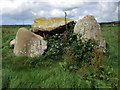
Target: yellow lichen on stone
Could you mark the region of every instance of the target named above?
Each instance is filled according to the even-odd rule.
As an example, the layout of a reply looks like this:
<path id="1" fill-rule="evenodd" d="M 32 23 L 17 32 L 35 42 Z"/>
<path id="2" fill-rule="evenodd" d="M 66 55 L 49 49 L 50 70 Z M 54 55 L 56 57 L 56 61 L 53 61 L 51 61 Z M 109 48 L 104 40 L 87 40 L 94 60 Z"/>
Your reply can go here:
<path id="1" fill-rule="evenodd" d="M 49 22 L 47 23 L 54 22 L 63 21 L 64 20 L 65 22 L 65 18 L 59 17 L 51 17 L 47 18 L 43 17 L 44 18 L 38 18 L 33 21 L 36 23 L 42 23 Z M 74 21 L 72 19 L 66 18 L 67 21 L 72 21 L 70 20 Z"/>
<path id="2" fill-rule="evenodd" d="M 51 17 L 47 18 L 43 17 L 44 18 L 38 18 L 34 20 L 34 24 L 32 26 L 34 29 L 42 31 L 50 31 L 59 27 L 65 25 L 65 18 L 59 17 Z M 66 18 L 66 22 L 68 23 L 74 21 L 74 20 Z"/>

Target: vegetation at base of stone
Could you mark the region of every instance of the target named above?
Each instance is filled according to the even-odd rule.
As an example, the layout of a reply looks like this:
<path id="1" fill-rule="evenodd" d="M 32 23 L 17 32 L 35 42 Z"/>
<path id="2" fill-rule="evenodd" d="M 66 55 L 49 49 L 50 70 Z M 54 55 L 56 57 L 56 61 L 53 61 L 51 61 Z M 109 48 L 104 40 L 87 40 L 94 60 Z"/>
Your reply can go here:
<path id="1" fill-rule="evenodd" d="M 76 58 L 77 52 L 77 50 L 75 55 L 75 53 L 74 49 L 76 48 L 75 44 L 69 42 L 69 44 L 63 42 L 64 45 L 67 45 L 65 46 L 60 46 L 60 44 L 58 44 L 59 48 L 61 48 L 62 53 L 58 52 L 57 56 L 55 55 L 51 56 L 47 53 L 54 54 L 49 52 L 49 47 L 45 54 L 37 57 L 30 58 L 22 56 L 23 57 L 16 57 L 13 52 L 13 49 L 9 46 L 9 42 L 13 39 L 14 39 L 17 31 L 19 27 L 17 27 L 17 26 L 13 28 L 12 26 L 8 28 L 3 27 L 2 30 L 2 46 L 0 49 L 2 49 L 2 77 L 3 81 L 2 84 L 4 89 L 11 88 L 118 88 L 118 67 L 119 69 L 118 62 L 118 36 L 117 38 L 118 32 L 118 27 L 116 26 L 112 27 L 112 26 L 103 25 L 102 28 L 107 44 L 108 42 L 109 48 L 109 55 L 104 57 L 104 54 L 100 52 L 102 50 L 98 49 L 96 50 L 94 47 L 93 52 L 94 53 L 90 53 L 94 56 L 94 58 L 89 60 L 89 62 L 85 61 L 87 60 L 86 58 L 82 61 L 78 61 L 82 59 L 77 59 L 77 55 Z M 62 43 L 62 41 L 56 40 L 56 42 L 52 42 L 53 35 L 50 40 L 52 41 L 49 44 L 50 48 L 52 45 L 52 43 Z M 69 34 L 71 38 L 73 36 L 75 37 L 70 41 L 78 43 L 75 35 Z M 65 37 L 60 35 L 59 35 L 55 35 L 58 39 L 58 36 L 62 37 Z M 68 42 L 69 37 L 67 40 L 63 38 L 63 40 Z M 92 41 L 88 41 L 89 45 Z M 76 62 L 80 62 L 78 66 Z M 82 45 L 83 43 L 78 42 Z M 67 47 L 68 44 L 70 48 Z"/>
<path id="2" fill-rule="evenodd" d="M 68 31 L 63 34 L 57 34 L 47 37 L 46 36 L 46 40 L 48 43 L 48 48 L 44 54 L 44 55 L 41 56 L 39 60 L 34 59 L 34 61 L 31 60 L 27 61 L 30 62 L 31 65 L 33 64 L 34 65 L 42 61 L 46 60 L 46 61 L 50 59 L 54 61 L 57 60 L 59 60 L 59 58 L 65 62 L 66 64 L 65 68 L 66 66 L 67 68 L 77 65 L 75 66 L 80 66 L 78 65 L 82 62 L 80 61 L 90 61 L 90 60 L 92 57 L 93 47 L 94 49 L 96 45 L 97 46 L 95 41 L 89 39 L 83 42 L 82 43 L 81 35 L 74 34 L 72 31 L 73 31 L 73 29 L 74 25 L 70 25 Z M 70 59 L 67 57 L 71 57 L 72 54 L 73 57 Z M 79 37 L 79 38 L 76 37 L 80 36 Z M 31 62 L 32 61 L 32 63 Z"/>
<path id="3" fill-rule="evenodd" d="M 44 55 L 45 55 L 45 57 L 50 59 L 51 58 L 53 60 L 57 60 L 59 58 L 63 59 L 68 65 L 66 66 L 70 66 L 74 64 L 72 63 L 75 62 L 79 65 L 81 61 L 89 61 L 91 57 L 93 49 L 95 45 L 95 42 L 91 40 L 87 40 L 84 42 L 83 43 L 81 39 L 77 39 L 77 35 L 73 34 L 74 33 L 69 33 L 69 35 L 68 33 L 66 37 L 68 38 L 64 38 L 64 35 L 62 34 L 57 34 L 52 36 L 47 39 L 48 41 L 48 48 Z M 70 61 L 71 60 L 66 58 L 68 58 L 71 57 L 71 59 L 74 59 Z"/>

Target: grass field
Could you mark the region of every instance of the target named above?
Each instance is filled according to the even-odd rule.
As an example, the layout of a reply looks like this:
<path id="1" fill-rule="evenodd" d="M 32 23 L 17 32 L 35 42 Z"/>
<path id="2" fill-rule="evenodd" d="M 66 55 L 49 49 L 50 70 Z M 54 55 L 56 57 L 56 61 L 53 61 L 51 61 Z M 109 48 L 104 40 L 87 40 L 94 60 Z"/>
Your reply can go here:
<path id="1" fill-rule="evenodd" d="M 11 88 L 118 88 L 118 67 L 119 69 L 118 62 L 118 26 L 112 26 L 102 25 L 102 30 L 106 41 L 108 45 L 108 49 L 109 53 L 105 59 L 100 65 L 101 69 L 99 70 L 96 69 L 95 66 L 90 66 L 86 63 L 83 62 L 81 67 L 80 68 L 77 72 L 66 70 L 63 69 L 60 65 L 61 62 L 63 61 L 62 58 L 58 58 L 58 60 L 49 60 L 39 61 L 42 57 L 43 56 L 33 57 L 35 58 L 21 57 L 16 57 L 13 52 L 13 49 L 10 47 L 9 42 L 13 39 L 15 38 L 17 30 L 22 26 L 2 26 L 2 46 L 0 49 L 2 49 L 2 86 L 4 89 Z M 31 61 L 37 60 L 38 61 L 36 65 L 37 66 L 35 66 L 31 64 L 27 64 L 24 62 L 32 60 Z M 28 26 L 23 26 L 25 27 L 30 28 L 29 24 Z M 37 65 L 38 63 L 38 67 Z"/>

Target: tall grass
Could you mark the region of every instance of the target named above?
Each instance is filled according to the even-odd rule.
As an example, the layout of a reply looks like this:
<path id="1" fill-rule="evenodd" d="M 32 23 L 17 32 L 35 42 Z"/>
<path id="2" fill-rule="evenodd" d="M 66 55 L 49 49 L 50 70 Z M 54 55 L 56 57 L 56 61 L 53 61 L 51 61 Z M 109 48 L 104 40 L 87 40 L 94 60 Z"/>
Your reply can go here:
<path id="1" fill-rule="evenodd" d="M 102 53 L 98 52 L 95 49 L 94 55 L 96 55 L 96 59 L 91 61 L 92 62 L 85 63 L 87 62 L 81 62 L 80 66 L 76 72 L 65 70 L 59 64 L 65 60 L 69 65 L 73 64 L 74 60 L 74 54 L 68 51 L 67 50 L 67 54 L 64 54 L 61 58 L 57 58 L 60 59 L 55 61 L 54 60 L 47 58 L 49 60 L 45 60 L 43 59 L 47 59 L 42 56 L 40 56 L 32 58 L 24 57 L 25 56 L 17 57 L 15 56 L 11 47 L 10 49 L 9 43 L 13 38 L 14 40 L 17 31 L 19 27 L 17 26 L 13 28 L 12 26 L 9 26 L 9 28 L 3 27 L 2 30 L 2 59 L 3 66 L 2 70 L 3 72 L 2 77 L 3 81 L 2 86 L 4 89 L 11 88 L 117 88 L 118 86 L 118 71 L 117 73 L 118 67 L 118 39 L 117 35 L 118 30 L 117 26 L 112 27 L 104 26 L 103 24 L 102 29 L 103 33 L 109 48 L 109 55 L 110 56 L 101 58 L 103 56 Z M 30 28 L 28 25 L 27 28 Z"/>

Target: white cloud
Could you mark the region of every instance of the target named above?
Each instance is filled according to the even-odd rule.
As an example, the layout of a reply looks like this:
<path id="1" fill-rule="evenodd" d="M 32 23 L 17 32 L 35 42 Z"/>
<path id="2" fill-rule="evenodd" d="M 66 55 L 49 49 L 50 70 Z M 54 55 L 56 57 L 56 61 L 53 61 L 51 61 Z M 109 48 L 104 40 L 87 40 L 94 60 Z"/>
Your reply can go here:
<path id="1" fill-rule="evenodd" d="M 64 12 L 62 10 L 58 9 L 53 9 L 50 13 L 51 16 L 59 17 L 64 16 Z"/>
<path id="2" fill-rule="evenodd" d="M 2 15 L 4 18 L 2 19 L 9 18 L 9 19 L 14 21 L 17 20 L 23 20 L 23 19 L 27 21 L 32 20 L 36 18 L 45 17 L 62 17 L 64 16 L 64 12 L 66 11 L 68 15 L 67 17 L 72 19 L 77 20 L 81 18 L 85 15 L 90 14 L 95 16 L 98 21 L 108 21 L 117 20 L 118 14 L 118 9 L 117 4 L 113 3 L 116 1 L 119 1 L 117 0 L 110 0 L 105 2 L 104 0 L 97 0 L 99 1 L 93 0 L 36 0 L 38 1 L 34 0 L 1 0 L 0 3 L 0 8 L 2 8 Z M 5 21 L 8 19 L 4 20 Z"/>
<path id="3" fill-rule="evenodd" d="M 0 25 L 2 25 L 3 21 L 4 20 L 0 19 Z"/>
<path id="4" fill-rule="evenodd" d="M 93 16 L 94 15 L 97 17 L 98 21 L 109 21 L 116 20 L 118 16 L 117 12 L 118 13 L 117 11 L 116 13 L 116 10 L 117 6 L 118 8 L 117 3 L 113 2 L 114 3 L 106 2 L 105 3 L 99 2 L 96 8 L 96 12 L 93 12 Z"/>
<path id="5" fill-rule="evenodd" d="M 55 8 L 64 9 L 73 8 L 77 6 L 77 7 L 83 4 L 85 0 L 78 1 L 76 0 L 51 0 L 53 1 L 49 0 L 50 5 L 51 5 Z"/>

